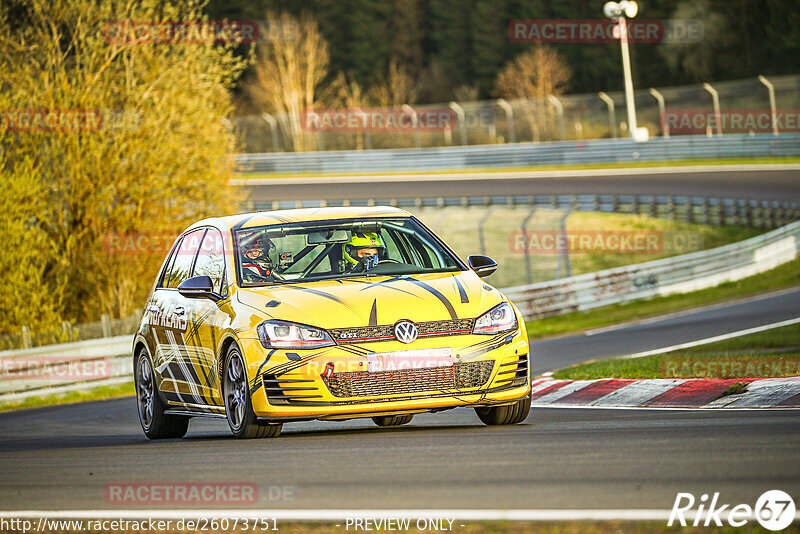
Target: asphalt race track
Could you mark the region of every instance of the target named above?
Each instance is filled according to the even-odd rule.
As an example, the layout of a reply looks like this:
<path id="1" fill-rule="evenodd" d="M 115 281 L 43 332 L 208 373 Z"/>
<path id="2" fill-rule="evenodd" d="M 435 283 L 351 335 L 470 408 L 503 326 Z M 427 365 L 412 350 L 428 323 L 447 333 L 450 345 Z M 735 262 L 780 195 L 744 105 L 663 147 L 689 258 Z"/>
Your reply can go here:
<path id="1" fill-rule="evenodd" d="M 260 499 L 252 506 L 263 509 L 445 508 L 478 509 L 670 509 L 678 492 L 699 494 L 719 491 L 724 503 L 753 503 L 767 489 L 781 489 L 793 495 L 800 493 L 800 410 L 691 411 L 677 410 L 534 409 L 525 423 L 511 427 L 484 427 L 470 408 L 416 416 L 410 425 L 394 429 L 378 429 L 368 420 L 287 424 L 279 439 L 240 441 L 231 437 L 225 421 L 194 419 L 185 439 L 151 442 L 141 433 L 133 397 L 121 399 L 0 414 L 0 501 L 3 510 L 132 509 L 104 500 L 104 488 L 108 483 L 243 482 L 258 484 Z M 798 289 L 643 324 L 631 325 L 603 333 L 548 340 L 534 345 L 535 368 L 539 371 L 575 361 L 662 346 L 798 316 Z M 146 502 L 138 508 L 159 508 Z"/>
<path id="2" fill-rule="evenodd" d="M 511 427 L 484 427 L 470 408 L 416 416 L 408 426 L 381 430 L 368 421 L 288 423 L 279 439 L 239 441 L 232 438 L 224 420 L 194 419 L 185 439 L 149 442 L 139 427 L 134 398 L 120 399 L 0 414 L 0 510 L 132 509 L 105 499 L 104 490 L 109 483 L 241 482 L 257 484 L 259 499 L 248 506 L 263 509 L 609 509 L 670 509 L 678 492 L 720 493 L 722 503 L 753 503 L 760 494 L 773 488 L 800 495 L 800 410 L 733 410 L 729 411 L 535 408 L 525 423 Z M 640 170 L 620 171 L 511 174 L 493 173 L 491 179 L 438 174 L 432 182 L 415 174 L 387 179 L 351 178 L 260 181 L 244 186 L 253 201 L 503 195 L 572 194 L 677 195 L 800 201 L 799 168 L 773 168 L 769 170 Z M 583 361 L 645 351 L 800 317 L 800 287 L 758 297 L 577 335 L 545 340 L 532 345 L 536 373 Z M 133 508 L 159 508 L 158 504 L 143 502 Z"/>
<path id="3" fill-rule="evenodd" d="M 264 509 L 362 509 L 366 508 L 559 509 L 670 509 L 677 492 L 721 492 L 726 502 L 754 502 L 763 491 L 778 488 L 796 496 L 800 491 L 800 465 L 796 451 L 800 438 L 800 411 L 742 411 L 716 412 L 653 410 L 535 409 L 521 426 L 485 428 L 469 408 L 417 416 L 410 425 L 394 429 L 378 429 L 368 419 L 336 423 L 311 422 L 288 425 L 279 439 L 239 441 L 231 437 L 225 421 L 194 420 L 185 439 L 149 443 L 139 428 L 133 398 L 1 415 L 0 498 L 4 510 L 131 509 L 104 501 L 105 484 L 127 482 L 248 482 L 258 484 L 260 499 L 256 507 Z M 287 487 L 292 498 L 270 500 L 270 493 L 284 495 Z M 164 508 L 145 503 L 137 508 Z"/>
<path id="4" fill-rule="evenodd" d="M 688 169 L 661 169 L 657 173 L 650 169 L 575 171 L 539 171 L 508 173 L 490 173 L 491 178 L 484 178 L 477 174 L 409 175 L 382 177 L 261 179 L 249 181 L 250 185 L 242 185 L 251 201 L 259 202 L 287 200 L 386 199 L 396 198 L 531 195 L 585 194 L 658 195 L 697 196 L 786 201 L 800 201 L 800 167 L 789 165 L 778 168 L 755 170 L 736 170 L 732 167 L 719 171 L 711 171 L 696 167 Z M 248 178 L 236 180 L 236 184 L 247 184 Z"/>
<path id="5" fill-rule="evenodd" d="M 596 333 L 582 334 L 539 341 L 533 344 L 532 349 L 534 356 L 534 372 L 538 374 L 589 360 L 628 355 L 731 333 L 800 317 L 800 287 L 765 295 L 674 314 L 655 320 L 649 320 L 597 330 Z"/>

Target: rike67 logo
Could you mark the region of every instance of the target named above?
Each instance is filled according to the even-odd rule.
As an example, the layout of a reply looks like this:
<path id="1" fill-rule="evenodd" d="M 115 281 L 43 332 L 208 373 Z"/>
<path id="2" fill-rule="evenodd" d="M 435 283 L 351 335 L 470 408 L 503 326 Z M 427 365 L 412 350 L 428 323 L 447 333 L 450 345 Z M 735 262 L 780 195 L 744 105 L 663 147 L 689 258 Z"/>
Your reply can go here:
<path id="1" fill-rule="evenodd" d="M 671 527 L 676 521 L 682 526 L 687 526 L 687 521 L 693 519 L 692 526 L 717 526 L 722 527 L 724 522 L 733 527 L 741 527 L 754 519 L 766 530 L 777 531 L 787 528 L 794 520 L 796 516 L 796 509 L 794 501 L 791 496 L 780 490 L 768 490 L 757 499 L 754 508 L 747 504 L 730 505 L 719 502 L 719 493 L 715 492 L 710 500 L 708 494 L 703 494 L 698 501 L 692 493 L 678 493 L 672 508 L 667 525 Z"/>

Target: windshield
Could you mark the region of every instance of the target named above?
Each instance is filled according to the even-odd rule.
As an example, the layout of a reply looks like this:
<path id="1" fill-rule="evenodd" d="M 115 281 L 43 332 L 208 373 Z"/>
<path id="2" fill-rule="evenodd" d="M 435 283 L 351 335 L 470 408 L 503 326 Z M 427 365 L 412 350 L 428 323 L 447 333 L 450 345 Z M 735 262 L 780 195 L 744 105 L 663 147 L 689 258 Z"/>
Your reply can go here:
<path id="1" fill-rule="evenodd" d="M 300 224 L 269 226 L 234 230 L 238 276 L 244 286 L 253 286 L 277 283 L 300 282 L 358 276 L 399 275 L 462 270 L 460 262 L 424 225 L 412 218 L 387 218 L 356 221 L 316 221 Z"/>

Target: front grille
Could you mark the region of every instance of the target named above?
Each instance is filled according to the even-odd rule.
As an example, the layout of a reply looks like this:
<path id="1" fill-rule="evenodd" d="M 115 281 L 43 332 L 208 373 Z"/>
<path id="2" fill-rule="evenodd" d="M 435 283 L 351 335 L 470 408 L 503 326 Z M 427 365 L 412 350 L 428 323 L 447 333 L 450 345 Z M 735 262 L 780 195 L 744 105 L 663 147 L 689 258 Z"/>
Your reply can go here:
<path id="1" fill-rule="evenodd" d="M 323 380 L 333 396 L 342 398 L 351 397 L 369 397 L 446 390 L 477 388 L 485 384 L 490 379 L 494 361 L 487 361 L 460 363 L 452 366 L 443 367 L 374 372 L 347 372 L 337 373 Z"/>
<path id="2" fill-rule="evenodd" d="M 329 333 L 337 343 L 357 343 L 390 340 L 395 339 L 394 325 L 371 326 L 330 329 Z M 474 319 L 451 319 L 453 320 L 432 321 L 416 323 L 419 337 L 436 337 L 454 335 L 467 334 L 472 331 L 474 324 Z"/>

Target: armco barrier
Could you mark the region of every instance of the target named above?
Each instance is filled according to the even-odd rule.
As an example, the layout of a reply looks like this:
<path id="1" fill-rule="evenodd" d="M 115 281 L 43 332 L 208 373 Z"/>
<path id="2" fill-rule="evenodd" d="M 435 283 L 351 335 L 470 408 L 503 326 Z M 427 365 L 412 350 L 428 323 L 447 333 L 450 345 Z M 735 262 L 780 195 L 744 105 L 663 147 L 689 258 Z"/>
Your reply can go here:
<path id="1" fill-rule="evenodd" d="M 573 165 L 577 164 L 721 158 L 764 157 L 784 157 L 800 155 L 800 133 L 783 133 L 777 136 L 770 134 L 707 136 L 676 136 L 669 138 L 654 138 L 646 142 L 638 142 L 628 139 L 601 139 L 597 140 L 485 145 L 408 149 L 357 150 L 294 153 L 239 154 L 234 157 L 239 172 L 278 173 L 320 173 L 385 172 L 435 170 L 456 170 L 507 167 L 527 167 L 539 165 Z"/>
<path id="2" fill-rule="evenodd" d="M 688 292 L 714 286 L 727 281 L 734 281 L 766 271 L 797 258 L 800 245 L 800 220 L 765 234 L 740 242 L 713 249 L 646 263 L 638 264 L 541 283 L 504 289 L 504 293 L 518 305 L 527 320 L 597 307 L 659 295 Z M 131 335 L 118 337 L 0 352 L 0 403 L 11 402 L 33 396 L 124 382 L 132 379 Z M 48 370 L 62 364 L 87 362 L 104 361 L 103 369 L 109 369 L 107 374 L 87 376 L 61 376 Z"/>
<path id="3" fill-rule="evenodd" d="M 0 351 L 0 403 L 15 402 L 29 397 L 95 388 L 100 386 L 118 384 L 132 379 L 132 335 L 124 335 L 115 337 L 43 346 L 30 349 Z"/>
<path id="4" fill-rule="evenodd" d="M 740 242 L 712 249 L 650 262 L 632 265 L 530 285 L 507 288 L 503 292 L 519 307 L 526 319 L 531 319 L 590 309 L 643 298 L 689 292 L 715 286 L 728 281 L 734 281 L 766 271 L 797 258 L 800 245 L 800 220 L 765 234 Z"/>

